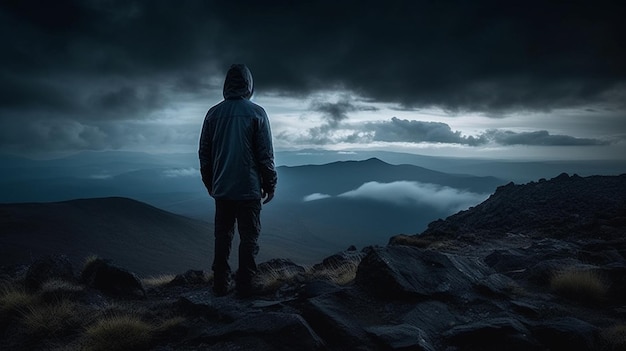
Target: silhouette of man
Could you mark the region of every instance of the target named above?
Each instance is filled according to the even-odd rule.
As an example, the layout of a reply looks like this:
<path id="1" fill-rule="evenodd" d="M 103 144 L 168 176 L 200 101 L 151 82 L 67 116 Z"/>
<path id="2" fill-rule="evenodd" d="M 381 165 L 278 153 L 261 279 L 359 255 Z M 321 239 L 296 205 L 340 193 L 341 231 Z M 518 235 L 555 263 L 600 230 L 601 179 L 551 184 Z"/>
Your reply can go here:
<path id="1" fill-rule="evenodd" d="M 237 294 L 243 296 L 250 295 L 252 291 L 252 279 L 257 269 L 255 258 L 259 248 L 257 242 L 261 228 L 260 219 L 261 199 L 264 205 L 273 199 L 277 181 L 274 160 L 270 124 L 266 113 L 262 107 L 250 101 L 254 91 L 251 71 L 243 64 L 233 64 L 227 72 L 223 89 L 223 101 L 209 109 L 204 120 L 200 139 L 199 152 L 202 180 L 209 193 L 215 200 L 215 248 L 212 267 L 214 274 L 213 292 L 220 297 L 229 292 L 231 270 L 228 262 L 236 222 L 240 237 L 238 270 L 235 279 Z"/>

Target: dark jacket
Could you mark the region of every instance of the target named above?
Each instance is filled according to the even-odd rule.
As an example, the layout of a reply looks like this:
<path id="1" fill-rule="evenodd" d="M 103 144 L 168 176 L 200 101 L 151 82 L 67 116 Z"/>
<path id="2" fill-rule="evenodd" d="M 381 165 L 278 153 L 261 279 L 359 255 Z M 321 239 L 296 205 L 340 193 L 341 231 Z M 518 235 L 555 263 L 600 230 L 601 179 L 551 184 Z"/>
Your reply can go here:
<path id="1" fill-rule="evenodd" d="M 225 80 L 223 94 L 225 100 L 214 106 L 206 113 L 200 139 L 199 156 L 203 183 L 211 195 L 216 199 L 243 200 L 262 199 L 261 189 L 267 193 L 274 193 L 277 177 L 275 169 L 270 124 L 265 110 L 249 100 L 253 93 L 253 81 L 251 73 L 245 65 L 237 64 L 230 67 Z"/>

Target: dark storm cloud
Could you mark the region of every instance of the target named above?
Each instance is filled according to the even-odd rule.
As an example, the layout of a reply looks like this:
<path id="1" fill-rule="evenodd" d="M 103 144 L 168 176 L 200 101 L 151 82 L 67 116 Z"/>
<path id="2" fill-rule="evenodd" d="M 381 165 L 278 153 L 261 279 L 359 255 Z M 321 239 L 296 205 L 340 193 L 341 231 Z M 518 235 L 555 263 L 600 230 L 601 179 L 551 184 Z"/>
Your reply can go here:
<path id="1" fill-rule="evenodd" d="M 330 144 L 340 142 L 356 143 L 385 142 L 456 144 L 471 146 L 479 146 L 491 143 L 507 146 L 514 145 L 543 146 L 581 146 L 610 145 L 612 141 L 589 138 L 581 138 L 565 135 L 551 134 L 545 130 L 526 132 L 516 132 L 508 130 L 491 129 L 483 132 L 476 136 L 464 135 L 459 131 L 454 131 L 447 123 L 399 119 L 395 117 L 388 121 L 367 122 L 338 126 L 334 128 L 329 128 L 325 125 L 309 129 L 308 134 L 302 141 L 317 144 Z M 334 134 L 337 130 L 346 132 L 338 135 Z M 278 135 L 279 139 L 287 137 L 284 135 Z"/>
<path id="2" fill-rule="evenodd" d="M 358 111 L 377 111 L 376 107 L 355 103 L 348 97 L 344 97 L 337 102 L 328 102 L 316 100 L 312 102 L 310 109 L 321 113 L 326 123 L 329 128 L 336 128 L 340 122 L 348 119 L 348 113 Z"/>
<path id="3" fill-rule="evenodd" d="M 427 122 L 412 120 L 400 119 L 393 117 L 389 122 L 371 122 L 364 124 L 363 130 L 374 132 L 373 140 L 377 141 L 394 142 L 413 142 L 417 143 L 422 142 L 463 144 L 475 146 L 487 142 L 483 137 L 477 138 L 470 136 L 463 136 L 460 131 L 452 131 L 451 127 L 447 124 L 439 122 Z"/>
<path id="4" fill-rule="evenodd" d="M 460 109 L 487 111 L 514 109 L 546 109 L 604 100 L 606 93 L 626 82 L 626 27 L 624 7 L 618 2 L 532 2 L 516 3 L 493 1 L 460 2 L 456 4 L 428 1 L 386 3 L 377 1 L 255 2 L 179 1 L 175 2 L 79 1 L 13 1 L 3 2 L 0 14 L 5 45 L 1 61 L 5 69 L 27 75 L 71 72 L 85 76 L 122 75 L 129 77 L 154 77 L 155 81 L 187 72 L 218 75 L 232 61 L 244 61 L 250 65 L 257 82 L 257 91 L 272 89 L 296 93 L 341 86 L 380 101 L 395 101 L 408 106 L 438 106 L 452 111 Z M 22 99 L 37 98 L 36 90 L 21 89 Z"/>
<path id="5" fill-rule="evenodd" d="M 492 140 L 501 145 L 524 145 L 547 146 L 580 146 L 603 145 L 607 145 L 611 143 L 609 141 L 586 138 L 580 138 L 564 135 L 552 135 L 547 131 L 543 130 L 539 131 L 515 133 L 515 132 L 504 130 L 488 130 L 482 135 L 487 139 Z"/>
<path id="6" fill-rule="evenodd" d="M 232 62 L 246 62 L 252 70 L 257 93 L 270 91 L 297 96 L 330 89 L 344 89 L 372 102 L 392 102 L 403 108 L 438 107 L 451 112 L 469 110 L 483 112 L 490 116 L 502 116 L 509 111 L 546 110 L 603 103 L 624 108 L 623 98 L 626 87 L 626 25 L 624 7 L 620 2 L 541 2 L 461 1 L 457 3 L 430 1 L 385 2 L 366 0 L 300 2 L 282 1 L 179 1 L 65 0 L 53 1 L 15 0 L 0 3 L 0 35 L 3 45 L 0 61 L 0 122 L 24 133 L 28 128 L 20 121 L 31 115 L 47 122 L 41 129 L 63 127 L 68 120 L 80 125 L 98 126 L 113 119 L 144 119 L 184 95 L 204 100 Z M 316 106 L 327 117 L 327 128 L 337 127 L 353 109 L 349 103 Z M 442 128 L 440 138 L 468 144 L 473 142 Z M 392 138 L 395 131 L 389 130 L 380 137 Z"/>

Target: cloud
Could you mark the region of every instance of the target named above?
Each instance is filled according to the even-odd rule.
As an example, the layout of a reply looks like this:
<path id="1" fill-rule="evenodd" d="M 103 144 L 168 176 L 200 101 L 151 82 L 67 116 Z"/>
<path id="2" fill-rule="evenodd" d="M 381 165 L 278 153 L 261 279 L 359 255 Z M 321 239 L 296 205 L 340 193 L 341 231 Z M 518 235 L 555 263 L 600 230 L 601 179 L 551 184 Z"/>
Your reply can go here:
<path id="1" fill-rule="evenodd" d="M 529 145 L 552 146 L 582 146 L 603 145 L 607 145 L 611 143 L 611 141 L 587 138 L 580 138 L 564 135 L 553 135 L 544 130 L 529 132 L 524 132 L 518 133 L 506 130 L 488 130 L 482 135 L 485 139 L 492 140 L 498 144 L 503 145 Z"/>
<path id="2" fill-rule="evenodd" d="M 187 168 L 172 169 L 164 170 L 163 173 L 164 176 L 169 178 L 186 177 L 200 177 L 200 172 L 198 169 L 191 167 Z"/>
<path id="3" fill-rule="evenodd" d="M 377 111 L 376 107 L 359 104 L 355 104 L 352 99 L 344 95 L 338 102 L 329 102 L 316 100 L 311 103 L 310 109 L 314 111 L 321 112 L 327 126 L 331 129 L 337 128 L 340 122 L 348 119 L 348 113 L 358 111 Z"/>
<path id="4" fill-rule="evenodd" d="M 368 199 L 392 203 L 398 205 L 416 204 L 429 206 L 442 210 L 455 212 L 475 205 L 485 200 L 489 194 L 478 194 L 448 187 L 432 184 L 409 181 L 397 181 L 389 183 L 369 182 L 362 185 L 358 188 L 338 195 L 340 197 L 360 199 Z"/>
<path id="5" fill-rule="evenodd" d="M 197 144 L 199 126 L 185 124 L 165 125 L 156 121 L 127 121 L 123 123 L 116 121 L 80 121 L 62 118 L 44 118 L 34 115 L 25 115 L 22 119 L 8 120 L 0 120 L 0 150 L 18 153 L 45 151 L 106 150 L 128 148 L 149 149 L 154 152 L 165 151 L 170 151 L 171 147 L 177 145 L 193 145 Z M 169 148 L 165 150 L 159 149 L 163 144 Z"/>
<path id="6" fill-rule="evenodd" d="M 423 142 L 464 144 L 474 146 L 483 144 L 487 141 L 483 138 L 476 138 L 472 136 L 462 136 L 460 131 L 452 131 L 451 127 L 447 124 L 439 122 L 428 122 L 413 120 L 400 119 L 393 117 L 390 121 L 376 122 L 369 122 L 364 124 L 362 129 L 373 133 L 373 141 L 398 142 L 407 142 L 418 143 Z"/>
<path id="7" fill-rule="evenodd" d="M 181 76 L 223 75 L 223 69 L 236 60 L 248 62 L 258 82 L 257 91 L 272 90 L 296 94 L 304 94 L 340 86 L 378 101 L 397 102 L 406 106 L 437 106 L 451 110 L 489 111 L 527 109 L 540 110 L 606 100 L 610 92 L 626 79 L 626 49 L 619 44 L 626 25 L 620 17 L 620 3 L 587 4 L 536 2 L 512 10 L 508 4 L 484 0 L 443 5 L 436 2 L 404 2 L 393 7 L 379 1 L 301 2 L 291 4 L 205 1 L 199 2 L 187 1 L 183 7 L 160 2 L 90 1 L 68 1 L 52 4 L 15 1 L 0 6 L 1 30 L 13 33 L 5 42 L 0 62 L 7 71 L 31 77 L 65 73 L 83 77 L 82 85 L 100 84 L 103 76 L 124 76 L 131 79 L 148 78 L 157 85 L 184 82 L 178 88 L 191 92 L 199 86 L 198 82 L 185 83 Z M 33 89 L 20 89 L 28 101 Z M 264 18 L 264 26 L 258 26 L 258 18 Z M 325 25 L 319 26 L 319 18 L 325 18 Z"/>
<path id="8" fill-rule="evenodd" d="M 381 1 L 294 2 L 287 5 L 275 2 L 184 1 L 180 7 L 167 2 L 89 1 L 67 0 L 50 2 L 6 1 L 0 4 L 0 32 L 5 33 L 0 64 L 0 124 L 25 120 L 34 115 L 46 120 L 39 128 L 73 124 L 107 134 L 106 121 L 148 121 L 163 110 L 175 110 L 179 102 L 201 102 L 220 97 L 220 84 L 230 63 L 246 62 L 253 72 L 257 94 L 268 92 L 301 98 L 320 92 L 340 89 L 372 102 L 392 103 L 401 108 L 434 107 L 453 112 L 475 111 L 499 118 L 513 112 L 596 106 L 625 110 L 626 72 L 626 47 L 621 45 L 626 28 L 621 2 L 585 3 L 532 2 L 512 9 L 508 3 L 485 0 L 453 3 L 408 1 L 392 6 Z M 389 125 L 372 125 L 381 140 L 415 137 L 472 145 L 477 141 L 440 126 L 396 123 Z M 324 127 L 310 132 L 318 145 L 349 136 L 328 134 L 327 129 L 336 129 L 348 122 L 348 115 L 367 107 L 350 100 L 314 103 L 311 108 L 324 115 Z M 131 140 L 109 140 L 61 137 L 60 146 L 99 148 L 106 144 L 132 145 L 143 135 L 127 135 Z M 43 150 L 52 150 L 59 145 L 51 139 L 26 140 L 24 147 L 34 144 Z M 30 122 L 11 126 L 20 135 L 33 135 Z M 355 140 L 371 137 L 375 132 L 359 131 L 350 137 Z M 621 117 L 605 123 L 621 124 Z M 429 132 L 419 134 L 420 128 Z"/>
<path id="9" fill-rule="evenodd" d="M 306 202 L 319 200 L 331 197 L 331 195 L 319 193 L 314 193 L 309 195 L 308 195 L 303 198 L 303 201 Z"/>
<path id="10" fill-rule="evenodd" d="M 464 135 L 459 131 L 453 131 L 448 124 L 440 122 L 409 120 L 393 117 L 387 121 L 366 122 L 347 124 L 332 129 L 322 126 L 309 129 L 307 134 L 301 136 L 299 141 L 322 145 L 327 144 L 346 143 L 365 144 L 373 142 L 406 143 L 413 143 L 454 144 L 472 146 L 483 146 L 491 143 L 504 146 L 517 145 L 550 146 L 591 146 L 612 144 L 614 140 L 607 140 L 591 138 L 580 138 L 566 135 L 552 134 L 548 131 L 542 130 L 527 132 L 516 132 L 508 130 L 492 129 L 481 132 L 475 136 L 469 135 Z M 277 138 L 287 138 L 285 134 L 278 134 Z"/>

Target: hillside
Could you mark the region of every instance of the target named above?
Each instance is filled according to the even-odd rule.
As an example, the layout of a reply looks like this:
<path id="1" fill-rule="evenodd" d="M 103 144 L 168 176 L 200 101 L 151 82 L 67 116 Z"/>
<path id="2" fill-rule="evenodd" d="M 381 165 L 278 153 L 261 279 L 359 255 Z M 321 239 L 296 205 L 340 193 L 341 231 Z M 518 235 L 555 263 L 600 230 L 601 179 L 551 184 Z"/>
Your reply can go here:
<path id="1" fill-rule="evenodd" d="M 75 263 L 93 254 L 109 258 L 142 275 L 179 272 L 188 269 L 201 269 L 209 266 L 213 248 L 212 235 L 213 230 L 210 224 L 170 213 L 140 202 L 125 198 L 98 198 L 49 203 L 0 204 L 0 245 L 2 253 L 0 257 L 0 265 L 30 262 L 32 259 L 52 254 L 66 254 L 73 258 Z"/>
<path id="2" fill-rule="evenodd" d="M 457 213 L 445 219 L 430 223 L 421 236 L 459 238 L 474 237 L 478 240 L 482 237 L 501 237 L 509 233 L 527 235 L 533 237 L 606 239 L 623 238 L 626 233 L 626 174 L 618 176 L 599 176 L 581 177 L 564 173 L 552 179 L 518 185 L 511 183 L 500 187 L 484 202 L 468 210 Z"/>
<path id="3" fill-rule="evenodd" d="M 213 296 L 210 291 L 211 277 L 208 272 L 190 270 L 173 277 L 140 281 L 124 269 L 95 260 L 94 267 L 75 274 L 62 256 L 39 259 L 24 267 L 0 267 L 0 279 L 5 289 L 0 290 L 0 348 L 20 350 L 45 349 L 81 350 L 86 348 L 111 350 L 140 349 L 169 350 L 425 350 L 429 351 L 524 350 L 568 350 L 597 351 L 626 349 L 626 315 L 623 310 L 626 293 L 626 175 L 609 177 L 597 176 L 584 178 L 563 174 L 555 178 L 521 185 L 510 184 L 500 187 L 490 198 L 477 206 L 431 223 L 423 234 L 394 236 L 388 246 L 369 246 L 360 251 L 352 247 L 307 267 L 279 258 L 260 263 L 255 281 L 256 293 L 253 297 Z M 110 199 L 128 209 L 128 200 Z M 144 219 L 143 204 L 133 214 Z M 90 207 L 78 202 L 58 206 Z M 96 271 L 108 277 L 98 281 Z"/>

